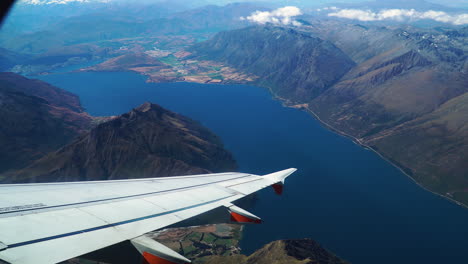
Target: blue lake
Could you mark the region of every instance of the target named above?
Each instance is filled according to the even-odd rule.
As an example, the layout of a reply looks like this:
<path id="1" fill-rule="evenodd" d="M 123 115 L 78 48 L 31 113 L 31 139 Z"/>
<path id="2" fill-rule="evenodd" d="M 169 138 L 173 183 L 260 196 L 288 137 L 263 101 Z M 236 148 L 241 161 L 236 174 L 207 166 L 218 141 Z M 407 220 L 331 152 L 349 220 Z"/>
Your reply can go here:
<path id="1" fill-rule="evenodd" d="M 241 85 L 209 85 L 184 83 L 147 84 L 143 76 L 131 73 L 72 73 L 41 76 L 41 79 L 79 95 L 84 106 L 90 114 L 100 116 L 121 114 L 147 101 L 155 103 L 199 121 L 221 137 L 226 147 L 234 154 L 241 171 L 260 174 L 264 174 L 295 166 L 299 170 L 287 180 L 284 194 L 277 197 L 271 189 L 260 192 L 258 200 L 250 210 L 264 220 L 264 224 L 247 226 L 241 246 L 247 255 L 272 240 L 294 238 L 312 238 L 343 258 L 353 263 L 426 263 L 468 263 L 468 210 L 430 193 L 419 187 L 397 169 L 383 160 L 377 155 L 356 145 L 348 139 L 327 130 L 308 114 L 302 111 L 284 107 L 264 89 Z"/>

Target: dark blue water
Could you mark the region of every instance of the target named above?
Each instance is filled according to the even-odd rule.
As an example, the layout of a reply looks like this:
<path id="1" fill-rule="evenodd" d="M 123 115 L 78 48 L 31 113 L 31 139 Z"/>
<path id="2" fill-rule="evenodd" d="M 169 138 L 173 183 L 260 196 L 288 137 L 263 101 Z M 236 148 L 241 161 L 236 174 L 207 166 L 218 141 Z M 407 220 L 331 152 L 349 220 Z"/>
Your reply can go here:
<path id="1" fill-rule="evenodd" d="M 146 101 L 154 102 L 199 121 L 221 137 L 225 145 L 234 155 L 242 171 L 263 174 L 291 167 L 299 168 L 298 172 L 288 178 L 284 195 L 276 196 L 271 189 L 260 192 L 259 200 L 251 211 L 264 219 L 264 225 L 247 226 L 242 246 L 246 254 L 273 240 L 292 238 L 313 238 L 340 256 L 354 263 L 412 263 L 468 263 L 468 210 L 421 189 L 398 170 L 373 153 L 353 144 L 350 140 L 337 135 L 325 129 L 307 113 L 298 110 L 282 107 L 278 101 L 274 101 L 266 90 L 256 87 L 237 85 L 207 85 L 184 83 L 162 84 L 149 84 L 144 82 L 144 77 L 130 73 L 77 73 L 43 76 L 41 78 L 57 86 L 78 94 L 87 110 L 94 115 L 117 115 L 128 111 Z"/>

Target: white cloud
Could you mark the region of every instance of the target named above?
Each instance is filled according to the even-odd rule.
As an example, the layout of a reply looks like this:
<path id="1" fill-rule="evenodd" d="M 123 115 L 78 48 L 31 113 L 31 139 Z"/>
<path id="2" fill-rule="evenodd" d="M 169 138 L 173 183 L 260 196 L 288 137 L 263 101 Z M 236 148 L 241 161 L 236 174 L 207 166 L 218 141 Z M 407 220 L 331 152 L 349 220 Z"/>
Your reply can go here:
<path id="1" fill-rule="evenodd" d="M 279 8 L 270 12 L 271 11 L 256 11 L 249 16 L 239 18 L 242 20 L 246 20 L 260 24 L 265 24 L 270 23 L 278 25 L 282 24 L 283 25 L 289 25 L 300 26 L 301 24 L 292 18 L 302 14 L 302 11 L 298 8 L 294 6 L 287 6 L 285 7 Z"/>
<path id="2" fill-rule="evenodd" d="M 468 14 L 449 14 L 445 12 L 432 10 L 424 12 L 420 12 L 413 9 L 388 9 L 382 10 L 378 12 L 374 12 L 370 10 L 350 9 L 342 9 L 335 12 L 328 14 L 328 16 L 352 19 L 363 21 L 371 21 L 394 20 L 398 21 L 427 19 L 434 20 L 439 22 L 450 23 L 456 25 L 461 25 L 468 24 Z"/>

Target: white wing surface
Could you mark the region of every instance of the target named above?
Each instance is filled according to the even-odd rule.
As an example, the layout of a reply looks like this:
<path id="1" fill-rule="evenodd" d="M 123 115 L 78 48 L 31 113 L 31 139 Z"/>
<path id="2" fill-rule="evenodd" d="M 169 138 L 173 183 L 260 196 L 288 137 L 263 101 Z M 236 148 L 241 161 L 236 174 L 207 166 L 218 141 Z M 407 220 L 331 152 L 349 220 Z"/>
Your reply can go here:
<path id="1" fill-rule="evenodd" d="M 0 185 L 0 263 L 23 264 L 56 263 L 128 240 L 135 240 L 134 245 L 144 245 L 139 248 L 153 247 L 153 256 L 162 245 L 149 245 L 153 243 L 140 238 L 146 233 L 160 229 L 221 207 L 226 207 L 231 214 L 233 221 L 244 222 L 258 222 L 260 219 L 231 203 L 268 186 L 274 186 L 279 193 L 286 177 L 293 173 L 296 169 L 290 169 L 263 176 L 240 173 L 226 173 L 147 179 L 62 183 L 16 184 Z M 149 254 L 151 250 L 145 250 L 142 254 Z M 145 263 L 158 263 L 147 259 Z"/>

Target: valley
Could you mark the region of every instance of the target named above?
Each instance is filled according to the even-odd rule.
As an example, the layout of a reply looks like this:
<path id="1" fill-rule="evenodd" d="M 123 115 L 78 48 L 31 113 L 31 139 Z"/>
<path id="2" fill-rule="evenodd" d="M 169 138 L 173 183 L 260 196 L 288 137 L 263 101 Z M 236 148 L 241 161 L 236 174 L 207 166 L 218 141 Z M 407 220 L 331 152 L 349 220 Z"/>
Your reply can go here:
<path id="1" fill-rule="evenodd" d="M 411 177 L 426 188 L 461 203 L 466 204 L 464 186 L 468 186 L 466 175 L 468 161 L 466 154 L 467 147 L 466 112 L 453 115 L 446 108 L 464 111 L 462 105 L 454 106 L 467 94 L 468 80 L 466 57 L 466 30 L 442 32 L 437 36 L 417 31 L 411 34 L 405 31 L 358 27 L 351 25 L 337 26 L 333 23 L 314 21 L 314 26 L 305 27 L 298 31 L 273 28 L 250 28 L 221 33 L 209 41 L 195 45 L 192 49 L 196 57 L 207 57 L 245 71 L 255 73 L 259 78 L 254 84 L 268 88 L 288 105 L 301 105 L 331 128 L 351 137 L 359 143 L 376 151 L 401 168 Z M 323 64 L 301 69 L 305 63 L 289 65 L 284 63 L 295 57 L 274 56 L 276 47 L 282 47 L 292 42 L 280 34 L 285 34 L 299 44 L 302 36 L 319 36 L 329 40 L 328 45 L 341 44 L 346 53 L 332 53 L 340 56 L 335 58 L 322 51 L 310 55 L 309 61 L 319 63 L 322 55 L 331 69 L 326 71 L 329 76 L 308 69 L 327 69 Z M 245 41 L 239 39 L 240 35 L 252 40 L 252 46 L 244 50 Z M 281 38 L 275 44 L 261 34 Z M 369 46 L 364 55 L 361 48 L 352 49 L 358 42 L 364 42 L 355 47 Z M 385 44 L 376 50 L 372 41 L 378 41 Z M 353 38 L 349 40 L 346 35 L 361 35 L 357 40 Z M 334 25 L 331 29 L 325 30 L 329 24 Z M 301 54 L 292 48 L 293 54 Z M 422 126 L 420 119 L 427 120 Z M 259 48 L 268 45 L 268 50 Z M 314 85 L 307 84 L 309 78 Z M 300 58 L 307 61 L 307 55 Z M 420 129 L 414 126 L 421 123 Z M 368 35 L 371 30 L 378 31 Z M 409 139 L 418 137 L 417 141 Z"/>

